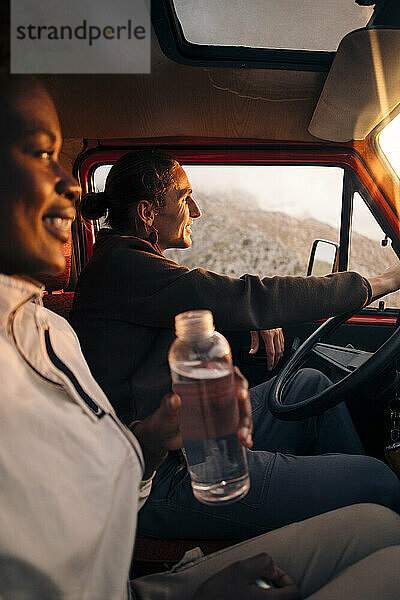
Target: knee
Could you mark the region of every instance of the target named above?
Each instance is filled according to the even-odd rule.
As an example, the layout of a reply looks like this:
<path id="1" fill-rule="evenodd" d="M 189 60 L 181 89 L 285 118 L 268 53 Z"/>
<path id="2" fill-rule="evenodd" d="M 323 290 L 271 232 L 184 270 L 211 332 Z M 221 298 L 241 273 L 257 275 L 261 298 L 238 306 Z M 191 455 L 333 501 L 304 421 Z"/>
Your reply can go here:
<path id="1" fill-rule="evenodd" d="M 400 516 L 385 506 L 369 503 L 353 504 L 324 514 L 320 516 L 322 527 L 326 527 L 328 533 L 322 533 L 327 540 L 329 535 L 333 535 L 337 541 L 344 545 L 351 554 L 355 550 L 357 560 L 384 547 L 400 544 Z"/>
<path id="2" fill-rule="evenodd" d="M 310 368 L 302 368 L 297 373 L 292 384 L 296 386 L 296 393 L 302 395 L 306 398 L 310 397 L 322 391 L 332 385 L 331 381 L 325 374 L 318 370 Z"/>
<path id="3" fill-rule="evenodd" d="M 357 534 L 366 533 L 367 539 L 374 538 L 378 548 L 379 546 L 400 544 L 400 518 L 399 514 L 385 506 L 371 503 L 365 503 L 363 504 L 356 504 L 348 506 L 341 510 L 343 522 L 340 524 L 343 528 L 349 530 L 354 529 Z"/>
<path id="4" fill-rule="evenodd" d="M 382 505 L 398 512 L 400 511 L 400 483 L 397 477 L 391 469 L 381 461 L 371 457 L 366 456 L 362 457 L 363 467 L 361 474 L 365 479 L 369 488 L 369 497 L 366 501 Z"/>

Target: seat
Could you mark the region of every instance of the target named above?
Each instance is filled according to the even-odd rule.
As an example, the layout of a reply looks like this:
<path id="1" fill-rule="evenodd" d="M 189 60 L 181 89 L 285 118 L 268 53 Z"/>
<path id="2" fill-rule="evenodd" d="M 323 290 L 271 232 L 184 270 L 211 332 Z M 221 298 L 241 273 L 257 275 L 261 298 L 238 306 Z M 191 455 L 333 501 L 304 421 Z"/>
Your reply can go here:
<path id="1" fill-rule="evenodd" d="M 55 312 L 68 320 L 69 318 L 69 314 L 72 308 L 74 295 L 74 292 L 64 292 L 64 290 L 57 291 L 48 293 L 43 297 L 43 302 L 46 308 Z"/>
<path id="2" fill-rule="evenodd" d="M 71 238 L 63 245 L 63 251 L 66 261 L 66 267 L 63 273 L 57 276 L 47 275 L 38 275 L 37 278 L 45 285 L 46 289 L 43 301 L 45 307 L 68 319 L 73 303 L 74 292 L 69 291 L 65 291 L 68 287 L 70 281 L 72 260 L 72 241 Z"/>

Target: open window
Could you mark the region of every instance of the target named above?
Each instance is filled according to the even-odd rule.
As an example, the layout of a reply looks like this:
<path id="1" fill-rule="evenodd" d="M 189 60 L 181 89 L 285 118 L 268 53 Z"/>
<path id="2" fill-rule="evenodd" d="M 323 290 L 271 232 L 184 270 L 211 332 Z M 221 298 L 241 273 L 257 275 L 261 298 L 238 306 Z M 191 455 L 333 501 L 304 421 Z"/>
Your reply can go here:
<path id="1" fill-rule="evenodd" d="M 202 217 L 194 222 L 191 248 L 183 250 L 176 249 L 166 252 L 170 258 L 190 268 L 200 267 L 238 278 L 245 273 L 260 274 L 266 276 L 279 275 L 305 275 L 312 243 L 315 238 L 322 237 L 339 242 L 343 180 L 343 169 L 338 167 L 299 165 L 183 165 L 194 190 L 193 195 L 202 212 Z M 95 190 L 102 190 L 111 165 L 102 165 L 94 171 Z M 328 264 L 326 273 L 331 271 Z"/>

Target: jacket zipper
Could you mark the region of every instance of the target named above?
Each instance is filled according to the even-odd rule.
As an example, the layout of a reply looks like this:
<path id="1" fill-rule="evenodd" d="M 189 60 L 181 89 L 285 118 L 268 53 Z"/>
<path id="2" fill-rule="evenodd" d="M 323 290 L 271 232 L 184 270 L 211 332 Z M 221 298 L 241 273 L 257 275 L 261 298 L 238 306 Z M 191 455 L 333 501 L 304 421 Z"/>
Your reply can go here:
<path id="1" fill-rule="evenodd" d="M 45 344 L 48 357 L 53 366 L 54 366 L 66 376 L 83 402 L 97 418 L 101 419 L 106 414 L 104 410 L 97 405 L 82 388 L 77 379 L 70 369 L 63 362 L 56 354 L 51 344 L 49 330 L 46 326 L 44 329 Z M 28 303 L 41 297 L 40 295 L 35 293 L 18 305 L 10 314 L 8 322 L 8 330 L 13 340 L 15 346 L 19 351 L 17 340 L 14 331 L 14 325 L 16 314 Z M 19 352 L 25 361 L 36 374 L 49 383 L 59 388 L 64 387 L 59 383 L 54 381 L 44 375 L 34 367 L 24 354 Z"/>
<path id="2" fill-rule="evenodd" d="M 16 315 L 26 304 L 32 301 L 36 300 L 41 297 L 39 294 L 35 293 L 25 300 L 18 305 L 10 314 L 8 319 L 7 328 L 8 333 L 20 355 L 29 366 L 40 378 L 57 387 L 61 387 L 60 384 L 43 375 L 40 371 L 37 370 L 20 350 L 17 341 L 14 331 L 14 323 Z"/>
<path id="3" fill-rule="evenodd" d="M 75 376 L 69 368 L 57 355 L 54 350 L 51 343 L 49 330 L 47 327 L 44 331 L 46 350 L 51 363 L 67 377 L 77 393 L 84 402 L 95 415 L 100 419 L 106 414 L 104 410 L 97 405 L 83 389 Z"/>
<path id="4" fill-rule="evenodd" d="M 107 414 L 113 421 L 135 452 L 143 471 L 144 469 L 144 462 L 142 457 L 135 444 L 122 424 L 112 413 L 104 411 L 99 405 L 97 405 L 83 389 L 75 376 L 69 368 L 56 354 L 51 344 L 49 328 L 43 324 L 45 341 L 46 353 L 52 365 L 60 371 L 66 376 L 76 392 L 93 415 L 100 419 Z M 42 379 L 59 388 L 63 388 L 63 385 L 48 378 L 35 368 L 31 363 L 19 349 L 14 331 L 14 322 L 16 314 L 26 304 L 31 301 L 41 298 L 41 294 L 34 294 L 19 304 L 12 312 L 9 317 L 8 324 L 8 331 L 11 336 L 15 346 L 22 357 L 32 370 Z"/>
<path id="5" fill-rule="evenodd" d="M 69 368 L 58 356 L 53 349 L 50 338 L 50 331 L 48 327 L 44 329 L 45 344 L 48 357 L 53 366 L 63 373 L 68 379 L 74 388 L 76 392 L 93 414 L 99 419 L 100 419 L 107 415 L 111 418 L 135 452 L 141 466 L 144 470 L 144 462 L 130 436 L 118 419 L 110 412 L 107 412 L 103 409 L 84 391 L 76 377 Z"/>

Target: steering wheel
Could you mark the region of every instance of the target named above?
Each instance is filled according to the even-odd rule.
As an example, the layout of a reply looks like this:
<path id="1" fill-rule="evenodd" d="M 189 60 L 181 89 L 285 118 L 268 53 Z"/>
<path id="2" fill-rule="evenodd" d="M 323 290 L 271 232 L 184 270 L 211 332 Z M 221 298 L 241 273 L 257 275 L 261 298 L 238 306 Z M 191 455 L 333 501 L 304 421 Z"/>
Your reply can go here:
<path id="1" fill-rule="evenodd" d="M 330 346 L 321 344 L 322 340 L 350 318 L 354 313 L 349 313 L 330 318 L 326 321 L 302 343 L 277 376 L 269 392 L 268 403 L 272 414 L 280 419 L 289 421 L 301 419 L 318 414 L 344 401 L 350 400 L 357 388 L 376 376 L 398 357 L 400 352 L 400 326 L 397 326 L 395 331 L 383 345 L 373 354 L 355 350 L 360 355 L 358 359 L 354 361 L 352 367 L 359 367 L 352 370 L 346 368 L 342 369 L 349 374 L 323 391 L 307 399 L 286 406 L 282 400 L 286 388 L 307 356 L 320 346 L 320 350 Z M 324 357 L 324 352 L 315 352 L 320 356 Z M 340 350 L 347 351 L 346 347 Z"/>

